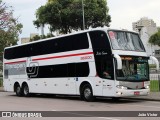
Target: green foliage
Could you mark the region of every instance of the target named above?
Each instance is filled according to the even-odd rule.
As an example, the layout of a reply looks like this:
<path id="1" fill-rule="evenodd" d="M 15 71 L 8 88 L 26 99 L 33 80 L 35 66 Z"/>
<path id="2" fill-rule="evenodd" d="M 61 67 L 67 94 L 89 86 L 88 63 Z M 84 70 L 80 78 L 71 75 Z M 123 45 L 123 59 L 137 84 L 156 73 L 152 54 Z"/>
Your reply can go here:
<path id="1" fill-rule="evenodd" d="M 156 65 L 154 64 L 149 64 L 149 68 L 152 69 L 150 68 L 155 68 L 156 70 Z"/>
<path id="2" fill-rule="evenodd" d="M 1 88 L 3 84 L 3 80 L 1 76 L 0 78 L 0 86 Z"/>
<path id="3" fill-rule="evenodd" d="M 2 54 L 4 47 L 6 47 L 11 45 L 15 45 L 17 43 L 18 39 L 19 32 L 20 34 L 21 32 L 21 28 L 23 27 L 22 24 L 18 23 L 18 22 L 17 18 L 14 18 L 13 15 L 13 9 L 12 11 L 11 7 L 6 6 L 6 4 L 1 1 L 3 0 L 0 0 L 0 56 L 2 56 Z"/>
<path id="4" fill-rule="evenodd" d="M 158 32 L 152 35 L 149 40 L 149 43 L 160 46 L 160 30 L 159 28 Z"/>
<path id="5" fill-rule="evenodd" d="M 38 35 L 34 36 L 31 40 L 30 38 L 30 41 L 36 41 L 41 39 L 42 38 Z"/>
<path id="6" fill-rule="evenodd" d="M 41 36 L 37 35 L 35 36 L 31 39 L 29 40 L 32 41 L 36 41 L 42 39 L 53 37 L 55 36 L 52 34 L 48 34 L 46 35 L 39 35 Z"/>
<path id="7" fill-rule="evenodd" d="M 151 80 L 150 83 L 150 91 L 153 92 L 158 92 L 160 90 L 159 85 L 159 80 Z"/>
<path id="8" fill-rule="evenodd" d="M 156 28 L 158 29 L 158 32 L 160 32 L 160 27 Z"/>
<path id="9" fill-rule="evenodd" d="M 45 5 L 40 7 L 36 12 L 36 20 L 33 22 L 36 27 L 40 27 L 42 25 L 48 24 L 51 32 L 58 30 L 59 31 L 62 33 L 68 33 L 72 31 L 70 30 L 76 30 L 83 29 L 82 2 L 82 0 L 48 0 L 48 1 Z M 85 23 L 85 28 L 94 27 L 92 28 L 103 26 L 109 26 L 109 22 L 111 22 L 110 14 L 109 16 L 108 13 L 107 0 L 83 0 L 84 2 L 84 9 Z"/>
<path id="10" fill-rule="evenodd" d="M 13 12 L 12 7 L 8 6 L 3 2 L 1 1 L 3 0 L 0 0 L 0 71 L 2 70 L 3 52 L 3 51 L 5 47 L 17 44 L 18 38 L 19 33 L 21 33 L 21 30 L 23 26 L 18 22 L 17 18 L 14 18 L 13 16 Z"/>

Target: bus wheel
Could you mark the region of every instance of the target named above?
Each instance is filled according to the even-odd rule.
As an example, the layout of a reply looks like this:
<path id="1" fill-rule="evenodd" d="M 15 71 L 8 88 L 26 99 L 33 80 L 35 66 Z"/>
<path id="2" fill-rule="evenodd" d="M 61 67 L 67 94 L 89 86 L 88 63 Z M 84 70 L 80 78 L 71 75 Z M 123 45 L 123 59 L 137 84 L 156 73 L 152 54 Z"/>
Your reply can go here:
<path id="1" fill-rule="evenodd" d="M 85 84 L 82 88 L 81 94 L 81 98 L 84 100 L 89 102 L 94 101 L 95 97 L 93 95 L 92 89 L 90 84 Z"/>
<path id="2" fill-rule="evenodd" d="M 15 89 L 16 95 L 20 97 L 21 95 L 22 97 L 22 93 L 21 88 L 19 84 L 18 83 L 15 87 Z"/>
<path id="3" fill-rule="evenodd" d="M 26 98 L 27 97 L 30 96 L 29 89 L 28 85 L 26 84 L 24 84 L 22 88 L 23 94 Z"/>

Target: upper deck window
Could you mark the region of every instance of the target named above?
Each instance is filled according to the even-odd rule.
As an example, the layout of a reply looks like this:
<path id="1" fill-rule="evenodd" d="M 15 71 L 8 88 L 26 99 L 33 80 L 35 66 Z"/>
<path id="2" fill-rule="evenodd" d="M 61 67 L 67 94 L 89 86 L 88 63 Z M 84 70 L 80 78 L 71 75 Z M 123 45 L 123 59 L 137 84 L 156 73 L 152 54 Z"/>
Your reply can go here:
<path id="1" fill-rule="evenodd" d="M 51 38 L 48 40 L 37 42 L 25 45 L 14 47 L 7 49 L 5 49 L 4 59 L 14 59 L 26 57 L 42 55 L 57 53 L 71 51 L 84 49 L 88 49 L 89 48 L 89 44 L 88 40 L 87 33 L 79 33 L 79 34 L 64 36 L 66 37 L 52 38 Z"/>
<path id="2" fill-rule="evenodd" d="M 145 51 L 144 47 L 138 35 L 138 34 L 130 32 L 118 31 L 108 31 L 108 32 L 112 46 L 113 49 L 118 50 L 134 51 L 143 52 Z"/>

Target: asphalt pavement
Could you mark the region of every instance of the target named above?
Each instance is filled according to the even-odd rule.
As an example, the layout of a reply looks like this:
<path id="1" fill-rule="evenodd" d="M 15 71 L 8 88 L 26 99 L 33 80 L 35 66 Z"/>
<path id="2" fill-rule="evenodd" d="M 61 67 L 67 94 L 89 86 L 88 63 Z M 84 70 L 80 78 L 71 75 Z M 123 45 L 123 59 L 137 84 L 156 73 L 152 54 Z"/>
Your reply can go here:
<path id="1" fill-rule="evenodd" d="M 160 92 L 149 92 L 151 93 L 147 96 L 142 96 L 128 97 L 123 98 L 125 99 L 135 99 L 140 100 L 153 101 L 160 101 Z M 4 91 L 2 86 L 1 88 L 0 86 L 0 92 L 3 92 Z"/>

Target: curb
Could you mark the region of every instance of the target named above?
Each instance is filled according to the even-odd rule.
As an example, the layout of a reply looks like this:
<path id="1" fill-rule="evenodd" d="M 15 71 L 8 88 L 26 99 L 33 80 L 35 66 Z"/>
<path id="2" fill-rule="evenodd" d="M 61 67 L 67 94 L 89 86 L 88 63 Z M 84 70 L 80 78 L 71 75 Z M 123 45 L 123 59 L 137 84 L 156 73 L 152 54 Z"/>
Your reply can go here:
<path id="1" fill-rule="evenodd" d="M 124 99 L 128 99 L 139 100 L 143 101 L 141 100 L 146 101 L 160 101 L 160 98 L 158 99 L 153 98 L 155 99 L 152 98 L 133 98 L 129 97 L 131 98 L 121 98 Z"/>

